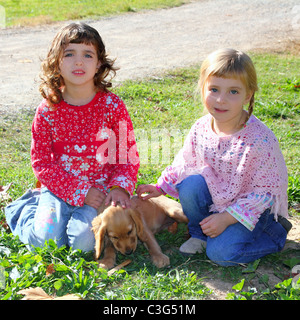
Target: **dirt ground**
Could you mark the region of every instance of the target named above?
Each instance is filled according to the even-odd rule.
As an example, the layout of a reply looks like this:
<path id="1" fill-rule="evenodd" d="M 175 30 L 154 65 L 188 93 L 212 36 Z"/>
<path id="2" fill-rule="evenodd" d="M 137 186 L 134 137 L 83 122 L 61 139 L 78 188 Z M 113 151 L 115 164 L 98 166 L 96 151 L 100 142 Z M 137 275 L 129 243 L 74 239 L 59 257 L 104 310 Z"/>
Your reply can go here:
<path id="1" fill-rule="evenodd" d="M 214 50 L 221 47 L 233 47 L 246 51 L 257 49 L 284 50 L 288 44 L 300 39 L 300 7 L 299 0 L 199 0 L 182 6 L 169 9 L 124 14 L 120 16 L 105 18 L 98 21 L 86 21 L 99 31 L 111 56 L 117 59 L 117 64 L 120 68 L 115 81 L 119 82 L 127 79 L 131 79 L 156 76 L 164 71 L 201 62 L 205 56 Z M 35 109 L 41 99 L 38 89 L 40 62 L 45 56 L 50 43 L 58 29 L 67 22 L 28 28 L 14 28 L 0 30 L 0 115 L 17 112 L 21 109 Z"/>
<path id="2" fill-rule="evenodd" d="M 241 0 L 199 0 L 182 6 L 169 9 L 124 14 L 120 16 L 105 18 L 98 21 L 86 21 L 99 31 L 106 45 L 111 57 L 117 58 L 117 65 L 121 68 L 114 81 L 121 82 L 127 79 L 133 79 L 158 76 L 167 70 L 174 68 L 200 63 L 207 54 L 220 47 L 232 47 L 247 51 L 300 52 L 300 7 L 299 0 L 253 0 L 249 1 Z M 36 108 L 41 98 L 38 91 L 39 72 L 41 59 L 45 56 L 51 40 L 60 27 L 66 24 L 66 22 L 35 27 L 0 29 L 0 116 L 4 117 L 10 114 Z M 205 280 L 206 285 L 214 290 L 214 299 L 224 299 L 233 284 L 211 278 Z M 300 249 L 300 221 L 293 220 L 294 226 L 288 236 L 288 241 L 285 249 L 291 247 Z M 280 281 L 271 270 L 261 270 L 262 273 L 269 273 L 269 284 L 275 284 Z"/>

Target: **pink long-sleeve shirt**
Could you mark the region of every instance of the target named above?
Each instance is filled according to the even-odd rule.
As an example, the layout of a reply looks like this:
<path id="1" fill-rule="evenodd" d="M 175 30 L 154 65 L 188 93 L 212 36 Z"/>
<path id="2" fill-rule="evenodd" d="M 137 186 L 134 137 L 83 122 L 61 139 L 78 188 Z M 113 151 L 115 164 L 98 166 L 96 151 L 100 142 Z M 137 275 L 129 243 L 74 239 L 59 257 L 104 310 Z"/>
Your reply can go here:
<path id="1" fill-rule="evenodd" d="M 32 131 L 31 160 L 34 173 L 39 181 L 57 196 L 73 206 L 83 206 L 86 194 L 91 187 L 95 187 L 106 194 L 111 186 L 120 186 L 132 194 L 136 184 L 139 165 L 139 159 L 131 119 L 123 102 L 114 93 L 98 92 L 89 104 L 82 106 L 72 106 L 63 101 L 55 105 L 52 109 L 48 107 L 48 102 L 44 99 L 37 109 L 33 122 Z"/>
<path id="2" fill-rule="evenodd" d="M 288 178 L 286 165 L 277 140 L 272 131 L 253 115 L 242 129 L 234 134 L 222 137 L 218 136 L 212 129 L 212 116 L 208 114 L 197 121 L 192 127 L 186 139 L 183 147 L 175 158 L 173 163 L 164 170 L 158 181 L 158 186 L 173 197 L 178 197 L 176 185 L 190 175 L 200 174 L 205 178 L 214 203 L 210 208 L 210 212 L 228 212 L 247 228 L 253 230 L 260 216 L 266 209 L 271 208 L 272 214 L 288 217 L 288 207 L 287 194 Z"/>

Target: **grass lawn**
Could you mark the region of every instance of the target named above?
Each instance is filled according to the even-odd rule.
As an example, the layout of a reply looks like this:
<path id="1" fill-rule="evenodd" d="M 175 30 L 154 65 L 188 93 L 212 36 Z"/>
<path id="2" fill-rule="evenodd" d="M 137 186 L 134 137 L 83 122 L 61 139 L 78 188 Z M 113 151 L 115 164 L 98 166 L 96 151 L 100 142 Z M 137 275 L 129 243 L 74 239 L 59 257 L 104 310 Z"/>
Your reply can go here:
<path id="1" fill-rule="evenodd" d="M 141 244 L 131 257 L 132 263 L 120 271 L 110 275 L 105 270 L 99 269 L 91 254 L 64 248 L 57 248 L 53 241 L 49 241 L 48 246 L 31 253 L 5 228 L 3 209 L 8 200 L 2 200 L 0 216 L 0 269 L 5 276 L 5 287 L 0 283 L 0 299 L 20 299 L 19 290 L 29 287 L 42 287 L 48 294 L 60 296 L 69 293 L 75 293 L 86 299 L 209 299 L 213 294 L 205 284 L 205 277 L 230 283 L 234 286 L 227 298 L 234 299 L 300 299 L 300 290 L 292 286 L 291 269 L 295 264 L 300 264 L 300 250 L 290 249 L 277 254 L 270 255 L 250 265 L 226 268 L 217 266 L 207 259 L 205 252 L 186 259 L 177 252 L 186 235 L 186 225 L 180 225 L 179 232 L 175 235 L 164 232 L 157 237 L 164 253 L 169 255 L 172 264 L 168 268 L 158 269 L 151 264 L 147 250 Z M 126 103 L 135 128 L 142 161 L 137 183 L 154 183 L 166 165 L 171 162 L 187 131 L 202 113 L 201 105 L 194 95 L 199 70 L 199 66 L 176 70 L 157 78 L 140 81 L 128 81 L 113 89 Z M 292 55 L 270 54 L 251 54 L 258 72 L 260 90 L 257 96 L 254 113 L 273 130 L 279 141 L 288 166 L 289 178 L 289 197 L 290 213 L 293 219 L 299 219 L 300 185 L 299 179 L 300 101 L 299 75 L 300 57 Z M 0 146 L 1 150 L 0 173 L 0 185 L 13 184 L 9 192 L 10 196 L 15 199 L 24 193 L 26 189 L 34 187 L 35 181 L 30 165 L 30 127 L 34 112 L 15 115 L 13 119 L 9 117 L 0 119 Z M 168 133 L 170 145 L 166 148 L 162 135 L 156 139 L 158 133 Z M 264 270 L 269 270 L 278 280 L 278 285 L 271 284 L 270 273 Z M 116 263 L 120 263 L 129 258 L 118 254 Z M 144 147 L 150 136 L 151 142 Z"/>
<path id="2" fill-rule="evenodd" d="M 96 19 L 102 16 L 112 15 L 129 12 L 135 12 L 144 9 L 154 9 L 178 6 L 190 1 L 180 0 L 107 0 L 67 0 L 63 1 L 53 0 L 0 0 L 0 5 L 5 8 L 6 18 L 6 26 L 20 26 L 37 25 L 56 21 L 90 19 Z"/>

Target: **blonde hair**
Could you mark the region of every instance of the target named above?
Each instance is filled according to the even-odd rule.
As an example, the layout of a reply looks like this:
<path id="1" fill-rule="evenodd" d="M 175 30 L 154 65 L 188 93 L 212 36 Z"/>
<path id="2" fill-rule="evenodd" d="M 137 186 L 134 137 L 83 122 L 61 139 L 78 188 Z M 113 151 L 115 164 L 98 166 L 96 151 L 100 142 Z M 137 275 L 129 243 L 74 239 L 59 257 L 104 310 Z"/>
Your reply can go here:
<path id="1" fill-rule="evenodd" d="M 212 76 L 220 77 L 225 78 L 236 78 L 241 80 L 246 87 L 247 92 L 253 92 L 249 103 L 248 110 L 248 118 L 250 117 L 253 111 L 255 97 L 255 92 L 258 91 L 256 71 L 252 61 L 249 56 L 245 53 L 241 51 L 233 49 L 220 49 L 210 54 L 203 62 L 201 66 L 200 73 L 200 77 L 198 83 L 198 89 L 200 89 L 202 97 L 204 97 L 204 92 L 206 83 L 208 78 Z"/>
<path id="2" fill-rule="evenodd" d="M 96 50 L 98 59 L 101 64 L 97 72 L 94 77 L 94 84 L 97 91 L 103 90 L 108 92 L 108 88 L 112 86 L 110 81 L 105 80 L 111 71 L 113 73 L 112 78 L 115 75 L 117 68 L 113 67 L 114 61 L 108 58 L 106 53 L 105 46 L 97 30 L 86 24 L 82 23 L 71 23 L 60 30 L 53 39 L 50 49 L 46 58 L 41 64 L 42 71 L 40 76 L 41 82 L 39 89 L 43 97 L 46 98 L 51 106 L 58 103 L 62 100 L 62 94 L 61 89 L 64 85 L 64 81 L 60 73 L 59 65 L 64 49 L 71 43 L 83 43 L 88 45 L 92 44 Z"/>

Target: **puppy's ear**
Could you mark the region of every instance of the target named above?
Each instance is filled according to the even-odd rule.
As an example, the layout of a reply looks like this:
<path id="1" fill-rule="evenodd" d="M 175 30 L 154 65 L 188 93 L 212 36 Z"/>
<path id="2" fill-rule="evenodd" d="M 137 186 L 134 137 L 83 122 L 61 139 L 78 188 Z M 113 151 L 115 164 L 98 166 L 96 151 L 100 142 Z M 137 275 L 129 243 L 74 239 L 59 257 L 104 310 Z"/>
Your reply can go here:
<path id="1" fill-rule="evenodd" d="M 101 215 L 98 215 L 92 222 L 92 231 L 94 232 L 95 238 L 95 257 L 96 261 L 100 256 L 104 246 L 104 239 L 106 232 L 106 225 L 107 224 L 103 223 Z"/>
<path id="2" fill-rule="evenodd" d="M 129 211 L 130 215 L 132 218 L 134 222 L 136 227 L 137 233 L 138 238 L 143 242 L 145 242 L 147 239 L 144 230 L 145 223 L 141 214 L 138 210 L 134 209 L 130 209 Z"/>

